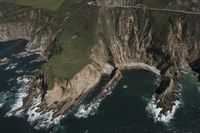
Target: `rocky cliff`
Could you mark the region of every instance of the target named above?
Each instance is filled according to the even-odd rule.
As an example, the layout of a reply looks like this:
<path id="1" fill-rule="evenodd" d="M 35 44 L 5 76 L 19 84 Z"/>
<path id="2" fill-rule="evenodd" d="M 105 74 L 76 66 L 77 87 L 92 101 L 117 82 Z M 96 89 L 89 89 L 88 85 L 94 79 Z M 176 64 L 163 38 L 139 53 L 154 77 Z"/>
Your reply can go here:
<path id="1" fill-rule="evenodd" d="M 200 28 L 199 21 L 200 23 L 199 15 L 194 14 L 194 15 L 177 12 L 169 12 L 168 10 L 160 11 L 153 11 L 148 9 L 148 3 L 131 0 L 116 1 L 111 1 L 97 0 L 95 6 L 99 8 L 97 32 L 98 39 L 91 52 L 91 58 L 93 62 L 84 68 L 77 74 L 75 75 L 73 79 L 65 83 L 64 86 L 56 84 L 53 90 L 47 92 L 45 98 L 48 105 L 47 107 L 56 106 L 54 103 L 60 103 L 59 101 L 65 102 L 65 108 L 58 106 L 56 107 L 61 107 L 60 110 L 66 110 L 73 105 L 78 104 L 89 92 L 94 91 L 94 87 L 100 80 L 104 74 L 111 75 L 112 70 L 126 68 L 141 68 L 151 70 L 144 66 L 154 66 L 154 72 L 159 71 L 162 78 L 160 87 L 155 92 L 157 106 L 163 108 L 160 114 L 164 114 L 168 111 L 171 111 L 175 100 L 179 99 L 178 95 L 180 90 L 178 83 L 181 76 L 181 71 L 189 67 L 189 64 L 200 57 Z M 180 1 L 174 1 L 172 2 L 168 2 L 163 9 L 173 9 L 189 11 L 195 10 L 200 7 L 187 2 L 183 3 Z M 137 9 L 130 7 L 131 5 L 142 5 L 147 8 L 141 8 Z M 129 6 L 129 7 L 120 7 L 122 3 L 124 5 Z M 56 93 L 60 91 L 62 87 L 64 92 Z"/>
<path id="2" fill-rule="evenodd" d="M 113 79 L 115 79 L 119 74 L 120 70 L 125 69 L 138 68 L 150 70 L 161 76 L 161 81 L 160 86 L 155 92 L 157 106 L 163 108 L 161 115 L 171 111 L 175 100 L 176 100 L 180 97 L 178 96 L 180 87 L 178 84 L 181 76 L 181 71 L 187 68 L 192 63 L 200 58 L 200 18 L 197 12 L 200 8 L 199 1 L 184 1 L 179 0 L 175 1 L 165 1 L 162 3 L 152 1 L 151 2 L 136 0 L 96 0 L 94 4 L 90 5 L 98 8 L 98 17 L 96 30 L 97 40 L 90 52 L 91 63 L 86 66 L 70 80 L 58 81 L 60 80 L 55 79 L 55 84 L 53 89 L 47 91 L 45 95 L 39 111 L 48 111 L 52 109 L 55 110 L 54 117 L 67 112 L 75 106 L 81 103 L 88 95 L 96 90 L 98 84 L 105 75 L 112 81 L 112 83 L 108 82 L 109 86 L 108 89 L 114 85 Z M 31 43 L 33 47 L 41 46 L 42 47 L 46 47 L 55 37 L 51 30 L 49 30 L 42 32 L 44 36 L 40 36 L 40 26 L 33 27 L 33 25 L 37 23 L 38 19 L 37 16 L 43 16 L 43 25 L 48 25 L 49 18 L 44 19 L 44 15 L 38 15 L 42 12 L 38 9 L 35 11 L 31 11 L 24 14 L 28 20 L 25 24 L 16 23 L 16 21 L 12 21 L 8 23 L 4 23 L 0 24 L 1 34 L 1 40 L 5 40 L 19 38 L 27 38 Z M 18 35 L 14 29 L 18 24 Z M 1 17 L 6 15 L 6 13 L 1 11 Z"/>
<path id="3" fill-rule="evenodd" d="M 191 62 L 198 59 L 200 55 L 200 26 L 199 24 L 200 20 L 195 11 L 199 9 L 199 5 L 188 1 L 184 3 L 180 1 L 169 1 L 165 6 L 166 7 L 153 5 L 149 9 L 149 3 L 145 2 L 131 0 L 115 1 L 101 1 L 97 1 L 97 6 L 100 7 L 99 12 L 99 32 L 100 40 L 107 46 L 110 53 L 110 59 L 116 68 L 133 62 L 141 62 L 155 67 L 161 71 L 161 76 L 169 78 L 169 85 L 162 84 L 167 78 L 162 78 L 162 79 L 161 86 L 166 85 L 161 93 L 155 92 L 156 100 L 158 101 L 157 106 L 163 109 L 161 113 L 164 114 L 168 111 L 172 110 L 173 102 L 178 99 L 178 95 L 180 87 L 177 83 L 181 76 L 181 71 L 187 68 Z M 194 11 L 194 14 L 179 13 L 180 9 L 184 11 Z M 171 8 L 175 11 L 170 12 Z M 160 9 L 166 9 L 161 11 Z M 162 87 L 157 88 L 161 89 Z M 136 8 L 141 7 L 143 8 Z"/>
<path id="4" fill-rule="evenodd" d="M 42 9 L 36 9 L 29 7 L 22 7 L 14 4 L 8 3 L 1 3 L 0 6 L 0 40 L 1 42 L 5 41 L 21 39 L 24 39 L 29 41 L 27 48 L 34 50 L 36 49 L 40 51 L 44 56 L 48 46 L 54 41 L 56 34 L 57 36 L 58 29 L 54 29 L 54 28 L 50 26 L 53 20 L 51 16 L 50 16 L 48 12 Z M 46 53 L 47 56 L 49 54 L 47 53 Z"/>

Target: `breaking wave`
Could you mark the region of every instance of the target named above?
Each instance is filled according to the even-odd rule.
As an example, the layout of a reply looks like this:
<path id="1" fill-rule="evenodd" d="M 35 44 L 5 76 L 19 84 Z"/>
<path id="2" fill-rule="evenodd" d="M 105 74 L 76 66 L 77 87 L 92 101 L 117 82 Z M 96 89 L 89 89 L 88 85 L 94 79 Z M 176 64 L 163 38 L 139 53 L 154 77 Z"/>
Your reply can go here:
<path id="1" fill-rule="evenodd" d="M 27 120 L 33 125 L 35 129 L 46 128 L 47 128 L 52 125 L 54 124 L 58 124 L 59 123 L 61 119 L 65 117 L 64 115 L 61 115 L 56 118 L 53 118 L 53 112 L 54 114 L 53 110 L 49 111 L 50 112 L 42 113 L 37 111 L 39 104 L 40 106 L 41 100 L 41 96 L 37 96 L 39 97 L 33 99 L 31 106 L 26 113 L 28 115 L 28 119 Z"/>
<path id="2" fill-rule="evenodd" d="M 174 118 L 174 115 L 176 111 L 179 107 L 181 103 L 181 102 L 177 100 L 174 102 L 174 107 L 173 105 L 171 113 L 169 110 L 166 114 L 167 115 L 160 115 L 160 113 L 162 110 L 162 108 L 158 108 L 156 104 L 154 103 L 156 103 L 156 99 L 155 96 L 152 96 L 152 98 L 148 104 L 146 108 L 147 111 L 153 116 L 154 122 L 160 121 L 161 122 L 167 123 L 171 121 L 170 120 Z"/>
<path id="3" fill-rule="evenodd" d="M 31 123 L 31 124 L 35 129 L 46 128 L 47 128 L 54 124 L 58 124 L 59 123 L 61 119 L 65 117 L 64 115 L 58 116 L 57 118 L 53 118 L 53 111 L 45 112 L 47 113 L 42 113 L 37 111 L 41 102 L 41 96 L 40 96 L 33 98 L 33 99 L 29 107 L 27 108 L 20 109 L 23 105 L 23 99 L 28 95 L 28 91 L 30 88 L 32 83 L 32 79 L 27 78 L 27 76 L 17 77 L 17 86 L 20 86 L 19 89 L 17 87 L 12 89 L 17 90 L 17 92 L 14 96 L 16 100 L 15 101 L 11 106 L 11 110 L 8 111 L 5 116 L 8 117 L 13 116 L 22 117 L 26 117 L 27 115 L 27 121 Z M 4 104 L 3 101 L 4 101 L 8 98 L 8 94 L 4 92 L 2 92 L 1 94 L 0 92 L 1 97 L 0 102 L 0 106 L 1 108 Z"/>
<path id="4" fill-rule="evenodd" d="M 0 97 L 1 95 L 0 100 L 0 108 L 2 108 L 6 102 L 8 97 L 9 97 L 9 92 L 0 92 Z"/>
<path id="5" fill-rule="evenodd" d="M 75 117 L 80 118 L 86 118 L 90 115 L 95 115 L 97 113 L 98 109 L 99 106 L 102 100 L 100 99 L 96 101 L 85 105 L 80 105 L 77 112 L 74 114 Z"/>
<path id="6" fill-rule="evenodd" d="M 9 64 L 5 69 L 5 71 L 15 69 L 18 64 L 16 63 L 11 63 L 13 64 Z"/>
<path id="7" fill-rule="evenodd" d="M 17 85 L 21 86 L 20 87 L 17 91 L 16 95 L 15 93 L 15 98 L 16 100 L 12 106 L 11 104 L 11 110 L 7 112 L 6 116 L 13 116 L 14 114 L 13 112 L 18 109 L 23 105 L 23 98 L 27 96 L 28 94 L 28 90 L 30 87 L 32 82 L 33 81 L 25 76 L 21 77 L 18 77 L 17 80 Z M 19 114 L 19 113 L 20 112 L 16 113 Z"/>
<path id="8" fill-rule="evenodd" d="M 90 103 L 84 104 L 79 105 L 78 109 L 75 111 L 74 116 L 78 118 L 86 118 L 91 115 L 91 116 L 95 115 L 98 111 L 98 109 L 101 103 L 107 96 L 112 94 L 112 91 L 108 91 L 107 88 L 104 88 L 102 92 L 99 94 L 103 95 L 98 97 L 97 95 L 97 98 L 91 101 Z M 124 86 L 127 87 L 129 86 Z"/>
<path id="9" fill-rule="evenodd" d="M 95 115 L 98 111 L 98 109 L 101 103 L 106 97 L 107 96 L 112 94 L 112 91 L 107 91 L 109 90 L 105 89 L 101 92 L 104 94 L 104 97 L 99 97 L 101 98 L 96 99 L 91 102 L 87 104 L 83 104 L 79 106 L 77 110 L 74 114 L 75 117 L 80 118 L 86 118 L 91 115 L 91 116 Z"/>
<path id="10" fill-rule="evenodd" d="M 16 70 L 15 73 L 19 74 L 23 73 L 23 70 L 21 68 L 20 70 Z"/>

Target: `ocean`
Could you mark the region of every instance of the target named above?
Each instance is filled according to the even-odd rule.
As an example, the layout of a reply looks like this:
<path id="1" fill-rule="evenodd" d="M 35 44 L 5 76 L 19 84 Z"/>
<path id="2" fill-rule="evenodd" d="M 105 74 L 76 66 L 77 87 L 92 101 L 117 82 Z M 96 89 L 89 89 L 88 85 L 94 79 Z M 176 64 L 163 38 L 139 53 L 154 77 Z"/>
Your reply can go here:
<path id="1" fill-rule="evenodd" d="M 22 100 L 24 96 L 26 96 L 28 91 L 31 87 L 32 80 L 28 77 L 34 71 L 38 70 L 44 62 L 36 61 L 39 57 L 37 54 L 29 54 L 25 52 L 27 41 L 23 40 L 16 40 L 18 41 L 2 42 L 0 44 L 0 57 L 4 62 L 0 64 L 0 133 L 200 133 L 200 85 L 197 79 L 197 75 L 191 71 L 183 72 L 184 76 L 180 83 L 182 87 L 181 98 L 174 110 L 169 116 L 159 121 L 156 121 L 155 116 L 156 111 L 152 104 L 153 99 L 152 95 L 157 86 L 156 84 L 157 78 L 154 74 L 145 70 L 128 70 L 123 72 L 123 77 L 119 82 L 113 92 L 100 102 L 92 104 L 86 109 L 84 104 L 79 106 L 72 114 L 60 120 L 57 124 L 51 125 L 48 127 L 38 127 L 38 123 L 45 120 L 41 115 L 38 120 L 29 113 L 29 109 L 18 112 L 16 116 L 12 116 L 12 110 L 22 105 Z"/>

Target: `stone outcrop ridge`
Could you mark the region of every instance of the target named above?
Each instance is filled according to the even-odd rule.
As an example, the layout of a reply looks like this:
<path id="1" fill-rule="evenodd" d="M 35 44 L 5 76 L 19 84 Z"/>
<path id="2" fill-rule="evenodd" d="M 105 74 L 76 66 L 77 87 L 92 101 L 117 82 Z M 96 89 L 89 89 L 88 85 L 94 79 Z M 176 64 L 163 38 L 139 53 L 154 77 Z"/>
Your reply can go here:
<path id="1" fill-rule="evenodd" d="M 99 38 L 97 43 L 92 50 L 91 58 L 93 61 L 92 65 L 96 65 L 92 71 L 87 67 L 83 68 L 73 79 L 69 81 L 66 88 L 74 92 L 73 97 L 64 95 L 64 99 L 67 99 L 68 103 L 75 103 L 68 98 L 79 98 L 81 102 L 85 96 L 83 96 L 75 91 L 86 92 L 94 91 L 94 86 L 101 78 L 103 72 L 108 69 L 110 72 L 112 67 L 116 69 L 125 68 L 144 68 L 155 72 L 163 77 L 167 77 L 169 81 L 169 84 L 162 87 L 163 91 L 161 94 L 155 93 L 158 102 L 156 106 L 163 108 L 162 114 L 164 114 L 172 109 L 173 103 L 178 97 L 180 86 L 178 86 L 178 81 L 181 76 L 181 71 L 187 68 L 191 62 L 200 57 L 200 42 L 199 35 L 200 33 L 199 16 L 193 15 L 188 15 L 176 13 L 170 14 L 169 16 L 164 13 L 147 11 L 134 9 L 110 8 L 103 7 L 99 9 L 97 33 Z M 97 0 L 95 4 L 120 4 L 121 1 L 111 1 Z M 53 101 L 48 102 L 49 97 L 53 97 L 53 90 L 47 93 L 51 95 L 46 95 L 47 103 L 53 103 Z M 123 0 L 123 3 L 130 4 L 139 4 L 132 0 Z M 175 3 L 172 8 L 181 8 L 180 4 Z M 84 72 L 84 76 L 80 74 Z M 92 75 L 87 77 L 87 74 Z M 77 82 L 72 82 L 74 79 Z M 81 86 L 76 85 L 81 83 Z M 95 73 L 99 75 L 94 76 Z"/>
<path id="2" fill-rule="evenodd" d="M 57 34 L 58 33 L 53 31 L 55 30 L 48 26 L 51 21 L 53 21 L 52 19 L 45 10 L 41 9 L 33 9 L 29 7 L 28 9 L 24 9 L 25 11 L 20 10 L 20 6 L 14 5 L 16 4 L 6 3 L 1 3 L 0 6 L 0 41 L 2 42 L 7 41 L 20 39 L 24 39 L 29 41 L 27 48 L 32 49 L 37 49 L 42 52 L 40 53 L 47 54 L 48 54 L 46 50 L 49 45 L 53 42 Z M 48 27 L 48 31 L 44 29 Z"/>
<path id="3" fill-rule="evenodd" d="M 162 78 L 161 84 L 158 90 L 162 88 L 163 89 L 162 93 L 155 93 L 157 102 L 158 100 L 157 106 L 163 109 L 160 113 L 164 114 L 168 111 L 171 111 L 174 101 L 179 99 L 178 98 L 180 87 L 178 84 L 178 80 L 180 79 L 181 75 L 181 71 L 187 68 L 191 62 L 199 58 L 200 54 L 200 26 L 199 24 L 200 20 L 198 15 L 190 15 L 179 13 L 174 13 L 167 15 L 162 12 L 155 12 L 148 10 L 143 9 L 121 8 L 112 8 L 104 6 L 106 5 L 134 5 L 143 4 L 144 7 L 146 3 L 141 3 L 137 1 L 132 0 L 112 1 L 97 0 L 96 4 L 100 6 L 105 5 L 99 9 L 99 32 L 106 36 L 100 38 L 109 48 L 111 59 L 116 67 L 122 66 L 130 64 L 137 62 L 144 63 L 150 66 L 155 66 L 155 68 L 159 69 L 162 77 L 166 77 L 167 77 L 169 85 L 162 84 L 166 79 Z M 189 7 L 191 11 L 192 10 L 196 10 L 200 8 L 200 5 L 193 5 L 184 3 L 184 7 L 181 2 L 174 1 L 167 4 L 165 8 L 188 10 Z"/>
<path id="4" fill-rule="evenodd" d="M 164 13 L 148 11 L 141 9 L 116 8 L 98 7 L 99 9 L 98 23 L 96 28 L 98 38 L 96 43 L 92 49 L 90 57 L 92 62 L 86 66 L 69 81 L 59 81 L 55 79 L 55 85 L 52 90 L 48 90 L 40 107 L 40 111 L 44 112 L 53 109 L 55 112 L 54 117 L 67 112 L 74 107 L 82 102 L 88 95 L 88 94 L 93 92 L 99 87 L 96 87 L 100 81 L 105 75 L 110 78 L 112 82 L 108 82 L 108 86 L 112 88 L 112 87 L 116 82 L 112 80 L 115 76 L 119 77 L 120 70 L 127 69 L 147 69 L 161 76 L 161 83 L 159 88 L 155 92 L 157 102 L 157 106 L 163 108 L 161 113 L 164 114 L 172 109 L 173 102 L 178 99 L 177 95 L 179 91 L 178 81 L 181 76 L 181 71 L 187 68 L 191 63 L 200 58 L 200 17 L 197 15 L 189 15 L 177 13 L 166 14 Z M 41 46 L 46 48 L 49 43 L 42 43 L 44 39 L 37 39 L 40 32 L 34 32 L 41 30 L 30 26 L 32 25 L 29 21 L 19 28 L 20 33 L 18 36 L 13 29 L 14 23 L 8 23 L 8 27 L 2 30 L 0 37 L 4 39 L 12 39 L 20 37 L 27 37 L 30 41 L 33 47 Z M 123 4 L 127 5 L 142 4 L 145 6 L 146 4 L 136 0 L 96 0 L 96 5 L 114 5 Z M 180 9 L 187 9 L 196 10 L 200 8 L 199 4 L 190 4 L 186 2 L 175 1 L 167 3 L 165 8 Z M 56 37 L 49 32 L 45 32 L 43 35 L 52 42 L 52 38 Z M 48 26 L 48 21 L 44 24 Z M 33 43 L 35 39 L 37 43 Z M 5 17 L 5 13 L 0 13 L 4 15 Z M 18 25 L 22 25 L 19 22 Z"/>

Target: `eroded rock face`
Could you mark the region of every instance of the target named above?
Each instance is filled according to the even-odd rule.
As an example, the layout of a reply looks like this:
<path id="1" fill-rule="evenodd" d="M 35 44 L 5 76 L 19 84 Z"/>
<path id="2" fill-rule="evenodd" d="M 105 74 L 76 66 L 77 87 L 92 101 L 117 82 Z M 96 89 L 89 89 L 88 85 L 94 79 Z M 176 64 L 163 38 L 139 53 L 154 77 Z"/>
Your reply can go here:
<path id="1" fill-rule="evenodd" d="M 123 64 L 127 62 L 144 62 L 151 65 L 158 66 L 159 69 L 167 69 L 168 65 L 176 67 L 185 66 L 191 61 L 199 57 L 199 27 L 199 21 L 198 16 L 194 16 L 182 14 L 170 14 L 169 16 L 164 13 L 156 13 L 146 10 L 148 11 L 133 9 L 127 9 L 123 8 L 121 9 L 111 8 L 107 8 L 103 7 L 100 11 L 100 16 L 99 21 L 101 25 L 101 32 L 105 34 L 107 40 L 104 40 L 105 43 L 110 44 L 110 48 L 114 59 L 113 59 L 115 64 Z M 158 17 L 162 17 L 162 14 L 165 19 Z"/>
<path id="2" fill-rule="evenodd" d="M 161 12 L 153 11 L 146 9 L 137 9 L 129 7 L 119 8 L 121 7 L 111 7 L 108 5 L 115 5 L 120 6 L 121 3 L 128 6 L 142 4 L 142 6 L 148 5 L 148 3 L 138 1 L 130 0 L 124 0 L 121 2 L 116 3 L 111 1 L 107 2 L 101 0 L 97 0 L 97 4 L 100 8 L 99 15 L 99 29 L 100 33 L 105 35 L 102 40 L 109 48 L 114 66 L 121 66 L 135 62 L 141 62 L 157 68 L 161 71 L 161 75 L 169 78 L 169 84 L 163 88 L 162 93 L 156 93 L 156 98 L 158 102 L 156 106 L 163 108 L 163 110 L 161 113 L 165 114 L 169 110 L 171 110 L 173 105 L 173 101 L 177 100 L 177 93 L 180 88 L 177 82 L 181 75 L 181 70 L 182 70 L 189 66 L 190 63 L 199 58 L 200 54 L 200 26 L 199 24 L 200 20 L 198 15 L 190 15 L 178 13 L 170 13 L 167 11 Z M 186 10 L 190 10 L 188 11 L 199 9 L 199 5 L 190 4 L 186 2 L 178 1 L 169 1 L 166 5 L 166 7 L 160 6 L 163 8 L 177 9 Z"/>
<path id="3" fill-rule="evenodd" d="M 81 103 L 88 94 L 95 90 L 95 87 L 104 75 L 115 75 L 114 70 L 126 68 L 141 68 L 151 70 L 165 78 L 161 81 L 161 85 L 155 93 L 157 102 L 157 106 L 163 108 L 162 114 L 163 114 L 172 109 L 173 103 L 178 98 L 176 94 L 180 88 L 178 85 L 178 81 L 182 70 L 189 66 L 189 64 L 195 60 L 200 58 L 200 19 L 199 15 L 189 15 L 182 13 L 153 11 L 145 8 L 144 9 L 140 9 L 121 7 L 109 7 L 109 5 L 125 5 L 129 6 L 134 5 L 150 6 L 158 8 L 165 8 L 194 11 L 199 10 L 200 8 L 196 1 L 190 2 L 178 0 L 176 1 L 169 1 L 163 5 L 159 3 L 154 6 L 155 2 L 149 3 L 144 1 L 134 0 L 96 0 L 96 4 L 99 9 L 99 13 L 96 30 L 98 39 L 91 51 L 91 63 L 86 66 L 69 81 L 61 81 L 55 80 L 55 85 L 52 90 L 48 90 L 41 105 L 41 111 L 47 111 L 52 109 L 56 109 L 54 116 L 65 113 L 75 106 Z M 28 21 L 24 24 L 18 23 L 19 27 L 17 30 L 20 34 L 17 35 L 14 29 L 14 23 L 12 22 L 0 24 L 0 36 L 3 40 L 21 37 L 29 39 L 32 45 L 31 46 L 35 48 L 39 46 L 45 49 L 48 44 L 54 40 L 55 36 L 54 32 L 50 30 L 41 33 L 41 27 L 33 26 L 34 24 L 37 25 L 37 21 Z M 29 14 L 28 20 L 38 20 L 37 14 L 42 11 L 37 11 Z M 42 18 L 44 26 L 48 24 L 49 19 L 43 16 Z M 5 11 L 0 13 L 2 17 L 6 15 Z M 6 25 L 7 28 L 2 28 L 2 25 Z M 110 87 L 114 82 L 112 80 Z M 162 87 L 163 83 L 167 83 Z M 119 76 L 119 71 L 117 71 Z"/>
<path id="4" fill-rule="evenodd" d="M 33 49 L 37 49 L 42 52 L 41 53 L 49 55 L 48 54 L 46 50 L 49 45 L 53 42 L 58 32 L 54 32 L 52 28 L 50 27 L 46 30 L 45 30 L 52 19 L 48 14 L 47 12 L 41 9 L 31 9 L 31 8 L 24 11 L 20 10 L 19 6 L 18 6 L 14 4 L 5 3 L 1 3 L 0 6 L 0 40 L 1 42 L 13 40 L 22 39 L 28 40 L 29 42 L 27 47 L 32 50 Z"/>
<path id="5" fill-rule="evenodd" d="M 198 15 L 190 15 L 177 13 L 159 12 L 149 10 L 128 8 L 109 7 L 109 5 L 134 5 L 143 4 L 144 6 L 148 5 L 147 3 L 133 0 L 96 0 L 96 5 L 99 6 L 99 13 L 97 31 L 98 40 L 91 52 L 91 58 L 93 63 L 90 64 L 85 67 L 63 86 L 61 82 L 60 86 L 57 83 L 53 90 L 47 92 L 46 98 L 47 108 L 51 108 L 57 100 L 58 103 L 63 103 L 59 108 L 58 114 L 63 112 L 71 107 L 80 103 L 89 92 L 94 91 L 94 86 L 97 85 L 103 74 L 111 75 L 113 68 L 141 68 L 150 70 L 164 77 L 167 77 L 169 84 L 163 86 L 162 84 L 165 80 L 161 81 L 161 85 L 158 89 L 156 95 L 157 106 L 163 108 L 161 113 L 164 114 L 172 109 L 173 103 L 178 97 L 180 86 L 178 85 L 178 81 L 181 75 L 181 70 L 182 70 L 189 66 L 189 63 L 200 57 L 200 26 L 199 24 L 200 20 Z M 189 6 L 192 11 L 200 7 L 197 6 L 193 7 L 194 5 L 180 2 L 182 1 L 169 1 L 165 8 L 178 9 L 186 10 Z M 63 87 L 64 92 L 58 93 L 54 91 L 59 90 L 60 92 Z M 61 94 L 58 96 L 54 97 L 56 94 Z M 154 68 L 149 66 L 154 66 Z"/>
<path id="6" fill-rule="evenodd" d="M 91 59 L 93 59 L 92 63 L 87 65 L 70 80 L 68 81 L 60 82 L 56 81 L 54 88 L 52 90 L 48 90 L 43 103 L 44 104 L 47 111 L 50 108 L 54 108 L 58 109 L 55 112 L 54 116 L 58 116 L 58 115 L 62 114 L 71 108 L 81 103 L 86 96 L 93 91 L 95 91 L 95 89 L 98 84 L 103 76 L 107 75 L 107 76 L 111 75 L 111 74 L 114 69 L 114 67 L 107 62 L 108 56 L 107 50 L 104 44 L 100 44 L 102 45 L 95 45 L 95 46 L 92 50 Z"/>

